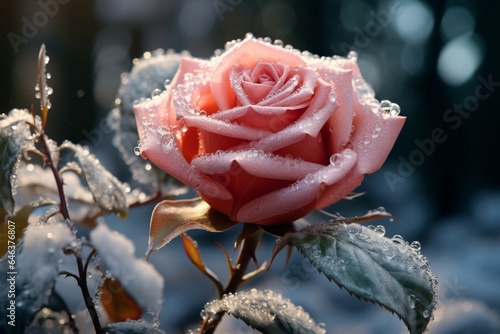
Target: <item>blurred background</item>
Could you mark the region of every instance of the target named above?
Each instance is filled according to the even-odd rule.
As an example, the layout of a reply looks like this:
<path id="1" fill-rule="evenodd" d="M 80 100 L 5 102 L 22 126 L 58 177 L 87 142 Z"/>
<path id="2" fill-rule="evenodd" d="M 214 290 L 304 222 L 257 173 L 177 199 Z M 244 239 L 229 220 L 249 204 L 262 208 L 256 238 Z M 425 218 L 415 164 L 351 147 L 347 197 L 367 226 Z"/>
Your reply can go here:
<path id="1" fill-rule="evenodd" d="M 498 43 L 500 5 L 498 1 L 451 0 L 447 1 L 404 0 L 384 1 L 352 0 L 313 1 L 283 0 L 104 0 L 88 1 L 68 0 L 2 1 L 0 26 L 2 39 L 0 51 L 0 113 L 37 104 L 34 94 L 37 53 L 44 42 L 51 60 L 47 69 L 52 75 L 49 85 L 54 89 L 47 131 L 58 143 L 66 139 L 88 145 L 109 169 L 120 175 L 124 169 L 110 139 L 112 134 L 102 121 L 112 108 L 122 73 L 130 70 L 133 59 L 158 48 L 190 51 L 193 56 L 209 57 L 227 41 L 244 37 L 248 31 L 259 37 L 269 37 L 322 56 L 345 55 L 351 50 L 358 52 L 361 72 L 374 89 L 379 100 L 387 99 L 399 104 L 407 122 L 386 164 L 375 174 L 367 177 L 359 190 L 368 192 L 362 198 L 333 205 L 329 210 L 347 216 L 363 214 L 368 210 L 383 206 L 400 220 L 395 222 L 383 221 L 389 236 L 400 234 L 410 241 L 419 240 L 435 274 L 439 277 L 441 296 L 430 333 L 500 333 L 500 158 L 500 47 Z M 279 261 L 254 286 L 275 289 L 304 307 L 317 321 L 327 323 L 328 333 L 404 333 L 404 328 L 397 318 L 373 305 L 357 301 L 318 274 L 296 253 L 289 267 Z M 194 324 L 204 303 L 214 297 L 210 287 L 181 254 L 178 240 L 153 255 L 151 260 L 166 277 L 166 304 L 160 320 L 167 332 Z M 149 217 L 152 207 L 136 209 L 125 222 L 109 217 L 106 222 L 134 239 L 137 254 L 142 255 L 146 249 Z M 206 233 L 193 232 L 216 273 L 225 272 L 220 251 Z M 228 329 L 220 328 L 220 333 L 252 333 L 241 324 L 227 322 Z M 273 244 L 272 240 L 261 249 L 260 260 L 268 258 Z M 229 242 L 235 237 L 230 234 L 218 237 Z M 316 215 L 310 219 L 326 219 Z"/>

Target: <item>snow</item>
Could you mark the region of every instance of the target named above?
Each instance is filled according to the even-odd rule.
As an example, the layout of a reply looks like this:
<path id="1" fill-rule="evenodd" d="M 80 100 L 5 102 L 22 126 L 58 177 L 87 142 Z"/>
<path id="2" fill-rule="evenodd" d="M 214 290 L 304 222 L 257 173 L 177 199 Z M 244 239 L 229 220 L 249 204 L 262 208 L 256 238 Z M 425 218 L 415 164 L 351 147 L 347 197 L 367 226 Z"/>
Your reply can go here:
<path id="1" fill-rule="evenodd" d="M 134 300 L 143 308 L 151 312 L 159 313 L 163 302 L 163 293 L 164 279 L 151 264 L 144 260 L 135 258 L 134 254 L 135 250 L 134 243 L 122 234 L 115 231 L 111 231 L 105 224 L 101 223 L 94 229 L 90 232 L 90 240 L 98 252 L 103 270 L 109 270 L 112 276 L 117 278 Z"/>

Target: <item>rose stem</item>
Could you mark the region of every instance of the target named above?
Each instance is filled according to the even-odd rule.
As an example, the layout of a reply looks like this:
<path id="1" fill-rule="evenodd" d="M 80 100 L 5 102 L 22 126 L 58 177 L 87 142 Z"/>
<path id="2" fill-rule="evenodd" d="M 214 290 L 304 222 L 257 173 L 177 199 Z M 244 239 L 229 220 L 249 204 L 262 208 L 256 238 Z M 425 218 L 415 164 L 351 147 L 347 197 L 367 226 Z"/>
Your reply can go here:
<path id="1" fill-rule="evenodd" d="M 246 270 L 250 262 L 254 257 L 255 251 L 260 241 L 263 232 L 260 229 L 249 236 L 242 241 L 241 247 L 233 270 L 235 270 L 223 292 L 223 294 L 234 293 L 243 282 L 243 278 Z M 201 325 L 200 334 L 213 334 L 216 328 L 220 322 L 225 312 L 221 312 L 212 317 L 210 322 L 203 321 Z"/>
<path id="2" fill-rule="evenodd" d="M 52 159 L 45 137 L 43 127 L 39 136 L 39 137 L 45 156 L 45 162 L 51 170 L 54 176 L 60 200 L 59 211 L 70 228 L 73 229 L 73 224 L 70 219 L 69 212 L 64 192 L 62 179 Z M 80 279 L 77 281 L 82 293 L 87 308 L 92 320 L 94 328 L 97 334 L 103 333 L 92 297 L 90 295 L 86 279 L 86 274 L 80 252 L 70 251 L 75 255 Z"/>

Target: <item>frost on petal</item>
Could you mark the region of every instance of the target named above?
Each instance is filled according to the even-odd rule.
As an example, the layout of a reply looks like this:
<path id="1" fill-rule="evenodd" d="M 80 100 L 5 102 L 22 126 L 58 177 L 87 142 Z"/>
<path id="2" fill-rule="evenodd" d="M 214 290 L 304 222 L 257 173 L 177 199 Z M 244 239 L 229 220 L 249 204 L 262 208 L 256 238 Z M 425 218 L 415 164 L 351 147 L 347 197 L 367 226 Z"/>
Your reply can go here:
<path id="1" fill-rule="evenodd" d="M 352 83 L 352 70 L 331 69 L 320 69 L 320 72 L 323 78 L 333 86 L 335 97 L 338 103 L 339 107 L 328 121 L 325 127 L 329 132 L 327 136 L 328 140 L 328 146 L 330 154 L 333 154 L 339 151 L 346 146 L 349 141 L 351 135 L 353 118 L 354 117 L 353 102 L 354 97 Z"/>
<path id="2" fill-rule="evenodd" d="M 249 38 L 235 45 L 221 56 L 220 59 L 213 59 L 218 62 L 212 73 L 211 82 L 213 94 L 220 109 L 224 110 L 234 107 L 236 99 L 235 94 L 231 86 L 230 77 L 230 72 L 235 64 L 249 68 L 253 68 L 257 62 L 265 61 L 274 62 L 281 62 L 290 66 L 295 67 L 305 66 L 305 63 L 301 56 L 291 51 L 278 46 L 274 46 L 254 39 Z"/>
<path id="3" fill-rule="evenodd" d="M 318 199 L 315 205 L 315 209 L 319 210 L 324 208 L 340 200 L 360 185 L 365 175 L 361 173 L 354 167 L 344 178 L 337 183 L 329 186 L 324 190 Z"/>
<path id="4" fill-rule="evenodd" d="M 258 141 L 251 143 L 251 147 L 260 150 L 267 152 L 273 152 L 300 141 L 307 135 L 313 137 L 317 137 L 322 128 L 337 108 L 337 105 L 334 99 L 330 99 L 328 94 L 321 92 L 322 103 L 313 101 L 298 121 L 288 126 L 283 130 L 266 137 Z M 247 148 L 243 146 L 242 149 Z M 318 101 L 320 98 L 318 95 Z"/>
<path id="5" fill-rule="evenodd" d="M 251 201 L 245 205 L 238 211 L 237 216 L 240 221 L 251 222 L 261 221 L 273 217 L 288 213 L 311 204 L 321 192 L 325 185 L 332 185 L 340 181 L 352 168 L 356 161 L 356 154 L 350 150 L 345 150 L 337 155 L 334 162 L 318 171 L 308 175 L 303 179 L 285 188 L 269 193 Z M 266 222 L 266 225 L 282 221 L 270 222 Z M 301 217 L 292 217 L 291 220 L 296 219 Z"/>
<path id="6" fill-rule="evenodd" d="M 244 170 L 250 174 L 263 178 L 286 180 L 295 180 L 303 178 L 307 175 L 316 172 L 325 166 L 292 158 L 278 156 L 271 153 L 267 153 L 252 149 L 247 151 L 238 151 L 220 152 L 213 154 L 209 154 L 193 159 L 192 165 L 197 167 L 202 172 L 208 174 L 219 174 L 229 172 L 235 161 Z"/>
<path id="7" fill-rule="evenodd" d="M 146 120 L 142 120 L 142 112 L 148 108 L 143 108 L 136 107 L 138 121 L 139 131 L 142 143 L 141 148 L 143 157 L 148 158 L 150 161 L 163 170 L 188 186 L 192 187 L 201 192 L 207 193 L 216 198 L 227 199 L 232 199 L 231 194 L 223 187 L 208 177 L 189 165 L 185 158 L 182 154 L 172 134 L 164 128 Z"/>
<path id="8" fill-rule="evenodd" d="M 380 168 L 386 159 L 398 136 L 406 119 L 405 117 L 393 116 L 377 108 L 375 112 L 368 105 L 356 104 L 355 109 L 356 115 L 353 122 L 354 127 L 351 142 L 355 151 L 358 152 L 358 163 L 357 167 L 360 172 L 364 174 L 371 174 Z"/>
<path id="9" fill-rule="evenodd" d="M 134 244 L 127 238 L 123 235 L 115 231 L 111 231 L 105 224 L 100 224 L 90 232 L 90 240 L 97 251 L 99 255 L 101 265 L 105 270 L 109 270 L 113 277 L 117 278 L 125 289 L 143 309 L 147 309 L 157 314 L 160 310 L 163 302 L 163 293 L 164 279 L 151 264 L 142 259 L 137 259 L 134 254 L 135 250 Z"/>

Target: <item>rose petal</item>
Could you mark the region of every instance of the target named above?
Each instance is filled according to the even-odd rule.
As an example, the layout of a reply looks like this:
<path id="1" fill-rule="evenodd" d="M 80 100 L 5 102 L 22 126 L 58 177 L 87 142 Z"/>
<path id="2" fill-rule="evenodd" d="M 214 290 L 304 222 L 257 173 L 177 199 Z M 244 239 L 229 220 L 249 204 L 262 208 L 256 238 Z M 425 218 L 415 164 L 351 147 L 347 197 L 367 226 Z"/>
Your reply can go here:
<path id="1" fill-rule="evenodd" d="M 334 112 L 337 107 L 336 101 L 330 98 L 329 92 L 331 92 L 330 86 L 325 83 L 317 85 L 315 96 L 310 105 L 298 121 L 290 125 L 283 130 L 270 135 L 256 142 L 251 143 L 252 147 L 258 150 L 262 150 L 266 152 L 273 152 L 280 149 L 300 141 L 307 135 L 313 137 L 317 137 L 321 129 Z M 248 147 L 243 147 L 240 149 L 248 149 Z"/>
<path id="2" fill-rule="evenodd" d="M 283 87 L 278 90 L 280 91 L 271 92 L 269 97 L 261 101 L 258 105 L 286 106 L 288 107 L 306 103 L 310 101 L 314 93 L 315 88 L 317 84 L 317 76 L 313 69 L 307 68 L 296 68 L 293 73 L 295 73 L 293 77 L 287 80 Z"/>
<path id="3" fill-rule="evenodd" d="M 338 152 L 346 146 L 351 136 L 353 117 L 353 99 L 354 99 L 352 83 L 352 70 L 324 68 L 320 68 L 319 71 L 322 77 L 334 87 L 334 91 L 339 107 L 328 121 L 325 127 L 329 130 L 330 134 L 328 136 L 328 145 L 329 153 L 332 154 Z"/>
<path id="4" fill-rule="evenodd" d="M 183 119 L 185 123 L 189 127 L 194 127 L 210 132 L 229 137 L 247 140 L 257 140 L 265 137 L 271 134 L 270 132 L 264 130 L 256 129 L 246 126 L 241 125 L 234 123 L 228 123 L 211 117 L 195 116 L 185 116 Z"/>
<path id="5" fill-rule="evenodd" d="M 343 179 L 336 183 L 327 187 L 321 194 L 316 203 L 314 208 L 318 210 L 322 209 L 332 204 L 337 202 L 351 192 L 360 185 L 364 177 L 365 176 L 354 167 Z"/>
<path id="6" fill-rule="evenodd" d="M 405 117 L 396 116 L 392 116 L 380 109 L 375 113 L 369 106 L 360 104 L 355 102 L 355 111 L 356 115 L 353 121 L 354 127 L 351 142 L 359 157 L 357 167 L 362 174 L 369 174 L 375 172 L 382 166 L 394 144 L 406 119 Z"/>
<path id="7" fill-rule="evenodd" d="M 234 162 L 237 162 L 241 168 L 250 174 L 263 178 L 286 180 L 295 180 L 303 178 L 307 175 L 318 171 L 325 166 L 317 164 L 295 159 L 277 156 L 276 155 L 255 150 L 237 152 L 219 152 L 215 154 L 201 156 L 194 159 L 191 164 L 195 166 L 202 172 L 208 174 L 219 174 L 227 172 L 231 169 Z"/>
<path id="8" fill-rule="evenodd" d="M 252 222 L 260 221 L 268 218 L 288 213 L 298 208 L 304 207 L 315 200 L 324 185 L 331 185 L 336 183 L 342 179 L 352 168 L 356 161 L 356 155 L 354 151 L 346 149 L 338 155 L 338 159 L 335 164 L 331 164 L 315 172 L 308 175 L 303 179 L 287 187 L 267 194 L 253 200 L 242 206 L 237 213 L 237 217 L 239 221 Z"/>
<path id="9" fill-rule="evenodd" d="M 164 128 L 159 128 L 155 120 L 159 118 L 158 112 L 162 109 L 157 106 L 165 102 L 162 99 L 158 98 L 140 104 L 134 108 L 136 115 L 138 130 L 141 143 L 141 154 L 148 159 L 154 164 L 169 174 L 174 175 L 180 181 L 202 192 L 209 194 L 214 197 L 224 199 L 231 199 L 232 195 L 222 186 L 207 176 L 202 174 L 194 168 L 189 165 L 178 148 L 171 133 Z"/>
<path id="10" fill-rule="evenodd" d="M 235 65 L 239 65 L 243 67 L 252 68 L 259 62 L 263 61 L 274 62 L 281 62 L 291 67 L 302 67 L 306 65 L 304 61 L 299 54 L 289 50 L 263 42 L 248 38 L 241 42 L 236 44 L 222 55 L 218 60 L 216 66 L 212 72 L 211 83 L 212 91 L 220 110 L 230 109 L 235 106 L 235 95 L 231 88 L 229 76 L 229 72 Z"/>

